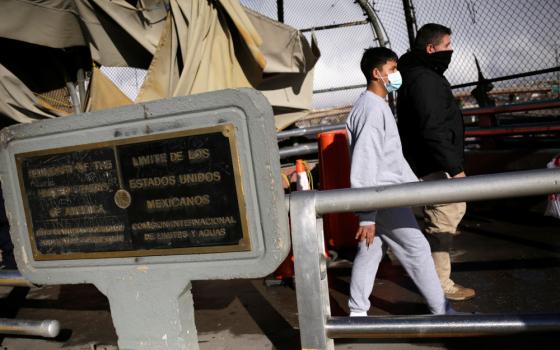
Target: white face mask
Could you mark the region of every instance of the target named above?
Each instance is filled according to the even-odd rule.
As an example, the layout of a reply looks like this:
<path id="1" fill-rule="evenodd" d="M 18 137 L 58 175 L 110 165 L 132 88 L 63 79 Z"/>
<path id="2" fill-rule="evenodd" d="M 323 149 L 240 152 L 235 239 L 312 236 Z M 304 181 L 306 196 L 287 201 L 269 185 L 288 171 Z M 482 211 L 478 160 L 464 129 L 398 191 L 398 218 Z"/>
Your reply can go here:
<path id="1" fill-rule="evenodd" d="M 394 92 L 400 88 L 402 84 L 402 77 L 399 71 L 396 71 L 396 72 L 388 74 L 387 77 L 387 83 L 386 81 L 382 79 L 384 83 L 384 85 L 388 93 Z"/>

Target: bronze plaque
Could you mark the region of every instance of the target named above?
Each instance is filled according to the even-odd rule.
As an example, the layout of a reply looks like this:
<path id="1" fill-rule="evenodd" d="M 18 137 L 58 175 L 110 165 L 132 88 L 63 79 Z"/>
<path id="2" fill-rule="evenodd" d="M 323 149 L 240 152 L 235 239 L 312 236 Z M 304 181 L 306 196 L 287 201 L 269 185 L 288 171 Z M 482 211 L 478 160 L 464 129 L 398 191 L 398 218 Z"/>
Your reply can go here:
<path id="1" fill-rule="evenodd" d="M 234 126 L 227 124 L 208 128 L 145 136 L 130 139 L 16 154 L 18 173 L 32 248 L 35 260 L 50 260 L 230 252 L 250 250 L 250 244 Z"/>

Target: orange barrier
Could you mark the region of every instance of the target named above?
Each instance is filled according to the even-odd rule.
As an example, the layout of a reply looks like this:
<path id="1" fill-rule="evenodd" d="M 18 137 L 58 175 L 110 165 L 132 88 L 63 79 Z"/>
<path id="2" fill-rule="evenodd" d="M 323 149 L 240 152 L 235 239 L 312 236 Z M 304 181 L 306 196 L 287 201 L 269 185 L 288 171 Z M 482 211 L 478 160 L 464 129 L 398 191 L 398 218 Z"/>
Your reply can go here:
<path id="1" fill-rule="evenodd" d="M 286 258 L 273 273 L 274 279 L 281 281 L 287 280 L 293 278 L 295 273 L 294 268 L 294 259 L 293 252 L 291 249 L 289 254 Z"/>
<path id="2" fill-rule="evenodd" d="M 294 268 L 294 261 L 293 252 L 291 249 L 289 254 L 286 258 L 273 273 L 274 279 L 280 281 L 284 281 L 293 278 L 295 273 Z M 297 179 L 297 186 L 298 191 L 303 190 L 309 190 L 309 184 L 305 165 L 303 161 L 298 159 L 295 166 L 295 172 Z M 290 186 L 290 180 L 287 176 L 288 182 L 288 186 Z"/>
<path id="3" fill-rule="evenodd" d="M 326 190 L 350 187 L 350 158 L 346 130 L 336 130 L 317 134 L 319 148 L 320 190 Z M 356 246 L 356 241 L 354 236 L 359 224 L 357 216 L 351 213 L 335 213 L 323 215 L 325 242 L 328 250 L 338 250 L 342 248 L 352 248 Z"/>

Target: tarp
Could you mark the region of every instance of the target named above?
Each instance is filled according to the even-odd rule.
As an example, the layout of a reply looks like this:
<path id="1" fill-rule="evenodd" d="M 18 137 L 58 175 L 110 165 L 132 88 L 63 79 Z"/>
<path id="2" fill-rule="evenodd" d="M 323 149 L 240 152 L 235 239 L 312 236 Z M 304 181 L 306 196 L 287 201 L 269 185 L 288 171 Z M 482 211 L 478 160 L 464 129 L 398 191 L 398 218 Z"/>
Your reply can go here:
<path id="1" fill-rule="evenodd" d="M 136 7 L 123 0 L 1 0 L 0 5 L 0 37 L 56 48 L 62 48 L 81 45 L 90 47 L 92 61 L 99 66 L 148 68 L 148 74 L 136 102 L 217 90 L 226 88 L 253 87 L 262 91 L 273 106 L 288 110 L 311 109 L 312 69 L 319 56 L 315 43 L 309 44 L 299 31 L 244 8 L 237 0 L 138 0 Z M 119 106 L 124 102 L 120 95 L 97 93 L 93 91 L 88 96 L 105 99 L 88 103 L 90 109 L 94 106 Z M 32 110 L 33 104 L 30 99 L 18 99 L 18 103 L 30 102 L 23 109 Z M 19 121 L 22 116 L 9 116 Z M 95 89 L 98 84 L 90 84 L 90 88 Z"/>
<path id="2" fill-rule="evenodd" d="M 235 87 L 249 87 L 258 85 L 261 81 L 262 71 L 267 63 L 259 47 L 263 41 L 244 11 L 237 9 L 233 0 L 221 0 L 219 4 L 210 3 L 206 0 L 179 1 L 170 0 L 171 14 L 148 72 L 146 80 L 136 100 L 138 102 L 169 97 L 186 95 Z M 228 26 L 230 22 L 234 22 L 235 28 Z M 220 4 L 224 7 L 220 11 Z"/>
<path id="3" fill-rule="evenodd" d="M 6 68 L 0 64 L 0 115 L 5 115 L 20 123 L 28 123 L 36 119 L 42 119 L 60 116 L 63 115 L 54 108 L 48 106 L 48 102 L 40 101 L 31 90 L 28 89 L 23 82 L 22 82 Z"/>
<path id="4" fill-rule="evenodd" d="M 93 68 L 90 82 L 89 95 L 86 111 L 91 112 L 111 108 L 128 105 L 133 103 L 120 89 L 97 68 Z"/>

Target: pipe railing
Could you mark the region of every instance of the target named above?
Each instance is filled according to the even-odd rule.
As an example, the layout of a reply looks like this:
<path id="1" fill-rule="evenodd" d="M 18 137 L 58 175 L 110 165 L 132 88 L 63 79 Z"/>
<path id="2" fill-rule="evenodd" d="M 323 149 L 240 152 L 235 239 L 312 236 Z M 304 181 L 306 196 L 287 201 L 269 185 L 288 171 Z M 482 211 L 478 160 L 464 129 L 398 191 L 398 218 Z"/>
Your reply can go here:
<path id="1" fill-rule="evenodd" d="M 560 125 L 557 123 L 540 124 L 514 125 L 497 127 L 481 128 L 465 128 L 465 137 L 483 137 L 505 135 L 538 134 L 543 134 L 554 132 L 560 132 Z M 494 107 L 481 108 L 463 109 L 463 116 L 486 116 L 496 113 L 515 112 L 537 110 L 556 108 L 560 108 L 560 100 L 543 101 Z M 308 136 L 328 131 L 341 130 L 345 128 L 345 123 L 330 125 L 322 125 L 311 127 L 294 129 L 282 131 L 277 133 L 278 141 L 294 137 Z M 315 153 L 319 149 L 315 142 L 310 142 L 287 147 L 280 148 L 280 157 L 285 158 Z"/>
<path id="2" fill-rule="evenodd" d="M 330 338 L 425 338 L 437 336 L 438 338 L 451 337 L 464 337 L 498 335 L 502 335 L 525 332 L 535 332 L 558 331 L 560 314 L 526 314 L 524 315 L 447 315 L 393 316 L 351 317 L 332 317 L 328 319 L 326 326 L 326 334 Z"/>
<path id="3" fill-rule="evenodd" d="M 26 279 L 20 274 L 18 270 L 0 270 L 0 286 L 8 286 L 19 287 L 17 286 L 26 287 L 30 287 L 34 285 L 30 281 Z"/>
<path id="4" fill-rule="evenodd" d="M 0 318 L 0 334 L 7 334 L 25 336 L 37 336 L 51 338 L 58 336 L 60 329 L 60 323 L 56 320 L 34 320 L 12 319 Z M 0 286 L 23 287 L 31 287 L 34 285 L 31 282 L 23 277 L 18 270 L 0 270 Z"/>
<path id="5" fill-rule="evenodd" d="M 312 143 L 308 143 L 302 144 L 286 147 L 279 149 L 279 154 L 281 159 L 296 156 L 309 154 L 313 154 L 318 152 L 318 146 L 316 142 Z"/>
<path id="6" fill-rule="evenodd" d="M 58 336 L 60 329 L 60 323 L 56 320 L 32 320 L 10 319 L 0 318 L 0 334 L 8 334 L 24 336 L 37 336 L 51 338 Z"/>
<path id="7" fill-rule="evenodd" d="M 339 189 L 315 192 L 315 207 L 317 214 L 323 214 L 337 212 L 345 212 L 368 211 L 386 208 L 418 206 L 439 203 L 448 203 L 517 197 L 560 192 L 560 169 L 540 169 L 538 170 L 519 171 L 495 174 L 472 176 L 450 180 L 416 182 L 397 185 L 367 188 Z"/>
<path id="8" fill-rule="evenodd" d="M 429 204 L 493 199 L 547 194 L 560 192 L 560 169 L 544 169 L 497 174 L 473 176 L 465 178 L 403 184 L 372 188 L 293 192 L 289 199 L 293 249 L 295 261 L 295 274 L 301 344 L 303 348 L 333 350 L 334 346 L 332 338 L 343 337 L 393 338 L 410 337 L 475 336 L 524 332 L 560 330 L 560 314 L 548 315 L 455 315 L 433 316 L 366 317 L 360 318 L 330 317 L 329 291 L 326 269 L 326 260 L 323 254 L 322 238 L 316 222 L 317 215 L 336 212 L 366 211 L 394 207 L 405 207 Z"/>

